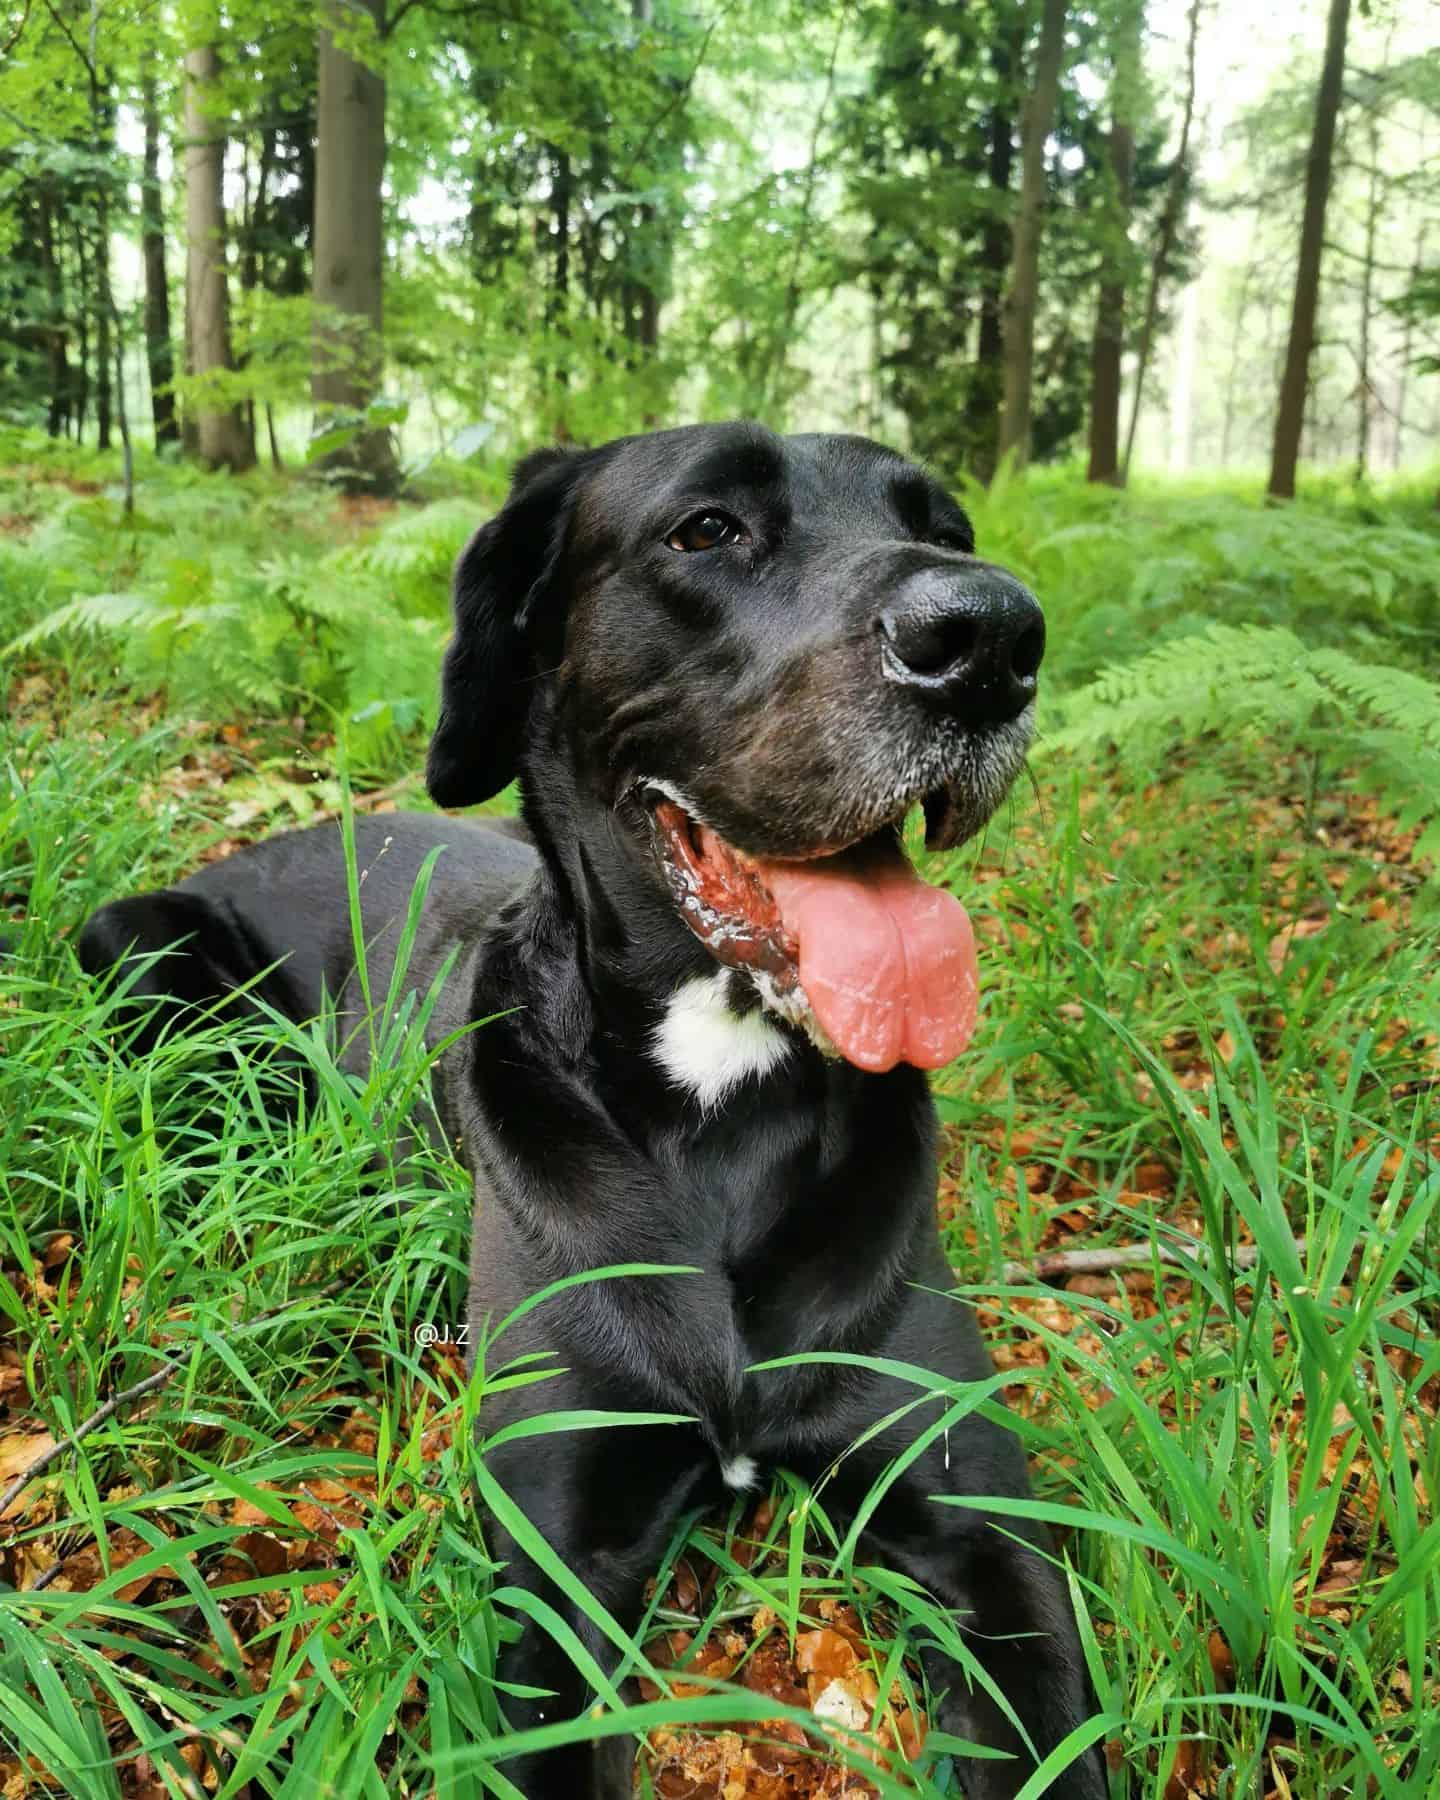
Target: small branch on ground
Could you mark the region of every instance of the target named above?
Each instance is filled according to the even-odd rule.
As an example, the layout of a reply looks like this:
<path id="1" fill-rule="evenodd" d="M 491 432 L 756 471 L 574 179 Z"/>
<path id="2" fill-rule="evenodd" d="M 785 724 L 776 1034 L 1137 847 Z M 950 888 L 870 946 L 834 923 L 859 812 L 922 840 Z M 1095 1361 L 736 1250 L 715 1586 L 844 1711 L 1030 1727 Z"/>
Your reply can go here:
<path id="1" fill-rule="evenodd" d="M 352 793 L 352 807 L 356 812 L 372 810 L 416 787 L 420 779 L 418 773 L 411 773 L 383 787 L 363 793 Z"/>
<path id="2" fill-rule="evenodd" d="M 161 1368 L 114 1396 L 97 1409 L 70 1434 L 33 1459 L 0 1495 L 0 1519 L 4 1516 L 26 1486 L 61 1456 L 105 1422 L 122 1407 L 164 1386 L 179 1373 L 183 1365 L 166 1359 Z"/>
<path id="3" fill-rule="evenodd" d="M 79 1443 L 124 1407 L 166 1386 L 187 1364 L 166 1357 L 161 1367 L 103 1403 L 69 1434 L 32 1460 L 0 1495 L 0 1520 L 5 1515 L 25 1488 L 60 1457 Z M 319 1289 L 300 1294 L 263 1311 L 235 1328 L 238 1333 L 248 1332 L 262 1324 L 305 1303 L 332 1297 L 353 1278 L 353 1273 L 347 1270 Z"/>
<path id="4" fill-rule="evenodd" d="M 1206 1266 L 1211 1261 L 1206 1247 L 1197 1243 L 1192 1254 L 1182 1255 L 1175 1250 L 1159 1244 L 1139 1244 L 1053 1252 L 1039 1257 L 1032 1263 L 1013 1261 L 1003 1265 L 1002 1278 L 1007 1285 L 1031 1281 L 1058 1282 L 1075 1275 L 1100 1274 L 1130 1269 L 1146 1269 L 1156 1262 L 1193 1273 L 1196 1263 Z M 1229 1267 L 1238 1270 L 1252 1268 L 1262 1255 L 1259 1245 L 1244 1245 L 1236 1248 L 1229 1260 Z M 1294 1246 L 1298 1255 L 1303 1256 L 1307 1247 L 1305 1239 L 1295 1239 Z"/>

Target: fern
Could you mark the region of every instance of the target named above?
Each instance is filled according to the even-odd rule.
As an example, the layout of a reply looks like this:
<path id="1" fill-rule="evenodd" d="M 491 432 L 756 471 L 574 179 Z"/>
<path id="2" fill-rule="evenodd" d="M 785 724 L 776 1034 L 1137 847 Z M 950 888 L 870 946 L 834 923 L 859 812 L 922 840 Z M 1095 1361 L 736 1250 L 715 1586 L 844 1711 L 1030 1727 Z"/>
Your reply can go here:
<path id="1" fill-rule="evenodd" d="M 94 632 L 117 632 L 128 628 L 145 629 L 155 624 L 165 609 L 144 595 L 132 593 L 103 593 L 82 596 L 50 612 L 6 644 L 0 653 L 10 657 L 31 650 L 46 640 Z"/>
<path id="2" fill-rule="evenodd" d="M 1409 670 L 1389 665 L 1363 664 L 1335 650 L 1318 649 L 1310 654 L 1317 675 L 1337 692 L 1346 695 L 1355 707 L 1407 734 L 1424 746 L 1440 751 L 1440 687 Z"/>
<path id="3" fill-rule="evenodd" d="M 1137 741 L 1182 744 L 1205 732 L 1231 734 L 1241 730 L 1313 740 L 1323 731 L 1327 745 L 1396 815 L 1401 827 L 1421 831 L 1416 854 L 1440 862 L 1440 686 L 1403 667 L 1362 661 L 1334 647 L 1311 648 L 1285 627 L 1213 625 L 1165 642 L 1133 662 L 1105 667 L 1093 681 L 1062 699 L 1055 724 L 1036 745 L 1037 758 L 1079 753 Z"/>
<path id="4" fill-rule="evenodd" d="M 446 627 L 449 564 L 477 514 L 473 501 L 431 508 L 397 520 L 386 535 L 396 540 L 383 555 L 378 545 L 348 546 L 318 556 L 283 537 L 275 548 L 276 528 L 301 516 L 290 496 L 264 497 L 247 511 L 243 493 L 215 481 L 167 497 L 164 523 L 141 523 L 135 536 L 118 532 L 105 503 L 83 502 L 58 505 L 12 562 L 48 587 L 71 595 L 0 646 L 0 660 L 14 659 L 44 645 L 106 639 L 124 676 L 142 687 L 165 689 L 172 703 L 213 715 L 230 713 L 238 705 L 260 713 L 290 711 L 308 699 L 351 719 L 364 714 L 371 741 L 416 731 L 433 710 L 435 675 Z M 134 586 L 89 594 L 123 568 Z"/>
<path id="5" fill-rule="evenodd" d="M 387 576 L 408 576 L 416 573 L 446 579 L 459 551 L 480 520 L 475 500 L 463 497 L 434 503 L 416 512 L 401 515 L 368 544 L 351 553 L 361 566 Z"/>

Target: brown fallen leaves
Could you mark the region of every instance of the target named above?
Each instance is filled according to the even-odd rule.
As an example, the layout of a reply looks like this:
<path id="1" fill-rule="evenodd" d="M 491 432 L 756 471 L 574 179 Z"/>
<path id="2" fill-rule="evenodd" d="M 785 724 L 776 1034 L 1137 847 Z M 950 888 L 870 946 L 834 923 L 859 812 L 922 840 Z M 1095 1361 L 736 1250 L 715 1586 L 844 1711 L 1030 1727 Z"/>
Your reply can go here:
<path id="1" fill-rule="evenodd" d="M 892 1680 L 882 1697 L 881 1684 L 892 1647 L 877 1619 L 867 1628 L 852 1605 L 827 1595 L 802 1597 L 803 1626 L 792 1641 L 772 1609 L 760 1604 L 747 1619 L 729 1621 L 708 1634 L 673 1629 L 647 1647 L 653 1666 L 671 1670 L 670 1689 L 678 1698 L 708 1692 L 720 1681 L 771 1698 L 786 1708 L 807 1709 L 834 1735 L 782 1718 L 725 1729 L 652 1731 L 636 1766 L 637 1792 L 644 1766 L 659 1800 L 804 1800 L 808 1797 L 873 1796 L 878 1791 L 860 1769 L 840 1766 L 832 1746 L 837 1739 L 851 1754 L 849 1761 L 881 1765 L 900 1778 L 922 1749 L 927 1723 L 900 1681 Z M 694 1607 L 701 1591 L 689 1564 L 681 1561 L 664 1599 L 684 1611 Z M 770 1501 L 758 1505 L 736 1550 L 751 1553 L 774 1519 Z M 660 1699 L 662 1690 L 648 1678 L 639 1684 L 646 1700 Z"/>

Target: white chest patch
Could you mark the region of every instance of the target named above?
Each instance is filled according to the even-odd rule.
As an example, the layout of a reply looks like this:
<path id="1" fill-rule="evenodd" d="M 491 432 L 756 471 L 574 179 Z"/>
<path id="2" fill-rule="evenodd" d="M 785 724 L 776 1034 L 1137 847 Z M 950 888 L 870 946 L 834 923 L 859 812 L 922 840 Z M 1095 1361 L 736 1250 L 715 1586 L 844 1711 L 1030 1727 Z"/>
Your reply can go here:
<path id="1" fill-rule="evenodd" d="M 721 1464 L 722 1478 L 725 1484 L 735 1490 L 744 1490 L 754 1486 L 758 1471 L 754 1458 L 741 1454 Z"/>
<path id="2" fill-rule="evenodd" d="M 673 993 L 653 1037 L 653 1054 L 672 1082 L 689 1090 L 704 1108 L 713 1107 L 732 1089 L 750 1077 L 764 1075 L 787 1055 L 792 1045 L 759 1009 L 743 1015 L 732 1012 L 726 1001 L 730 972 L 718 969 L 715 974 L 692 978 Z"/>

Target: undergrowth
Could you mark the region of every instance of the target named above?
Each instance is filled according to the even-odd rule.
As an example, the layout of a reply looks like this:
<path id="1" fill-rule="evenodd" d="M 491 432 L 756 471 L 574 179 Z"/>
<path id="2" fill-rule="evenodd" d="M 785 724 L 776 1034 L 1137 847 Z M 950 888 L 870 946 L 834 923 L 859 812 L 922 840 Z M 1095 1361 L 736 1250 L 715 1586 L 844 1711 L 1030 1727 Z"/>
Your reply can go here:
<path id="1" fill-rule="evenodd" d="M 1119 496 L 1042 474 L 974 501 L 982 548 L 1034 580 L 1051 623 L 1046 710 L 1034 779 L 979 842 L 929 867 L 966 897 L 982 947 L 987 1012 L 974 1048 L 936 1083 L 948 1139 L 940 1211 L 962 1303 L 978 1307 L 1072 1573 L 1120 1795 L 1440 1795 L 1440 1173 L 1440 904 L 1433 860 L 1440 534 L 1403 495 L 1266 512 L 1243 493 L 1153 488 Z M 18 1794 L 506 1794 L 498 1645 L 519 1629 L 545 1629 L 485 1550 L 483 1397 L 508 1371 L 502 1336 L 467 1382 L 459 1353 L 468 1197 L 462 1172 L 432 1148 L 397 1160 L 401 1130 L 430 1104 L 419 1015 L 389 1021 L 387 1051 L 366 1083 L 337 1072 L 322 1031 L 220 1022 L 130 1061 L 111 992 L 79 975 L 70 940 L 100 899 L 171 878 L 215 845 L 294 821 L 303 771 L 313 812 L 339 803 L 337 732 L 357 768 L 386 781 L 418 766 L 452 555 L 496 488 L 360 516 L 277 480 L 236 483 L 142 463 L 137 524 L 102 490 L 114 471 L 25 442 L 0 456 L 0 558 L 9 714 L 0 734 L 0 1130 L 0 1488 L 53 1443 L 59 1452 L 9 1509 L 0 1561 L 0 1771 Z M 789 1717 L 745 1671 L 852 1614 L 884 1680 L 923 1712 L 906 1648 L 951 1627 L 922 1594 L 875 1566 L 826 1503 L 782 1473 L 760 1514 L 683 1521 L 662 1565 L 644 1627 L 616 1653 L 647 1685 L 628 1711 L 596 1670 L 597 1715 L 545 1727 L 552 1735 L 647 1731 L 656 1781 L 688 1728 Z M 1120 1244 L 1139 1266 L 1037 1279 L 1045 1257 Z M 949 1745 L 932 1736 L 913 1773 L 922 1793 L 955 1794 Z M 831 1744 L 889 1792 L 899 1779 Z M 923 1400 L 922 1424 L 957 1401 L 946 1391 Z"/>

